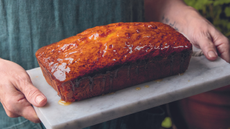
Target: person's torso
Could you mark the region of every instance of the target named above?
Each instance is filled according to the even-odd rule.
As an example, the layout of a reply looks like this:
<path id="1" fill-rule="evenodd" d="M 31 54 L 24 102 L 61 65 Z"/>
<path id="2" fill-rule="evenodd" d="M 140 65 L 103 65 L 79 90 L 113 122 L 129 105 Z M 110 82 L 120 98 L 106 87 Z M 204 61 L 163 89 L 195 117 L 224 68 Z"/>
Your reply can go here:
<path id="1" fill-rule="evenodd" d="M 144 21 L 144 4 L 143 0 L 64 0 L 4 0 L 0 0 L 0 57 L 6 59 L 13 61 L 24 67 L 26 69 L 30 69 L 38 66 L 37 61 L 34 55 L 37 50 L 41 47 L 61 40 L 62 39 L 75 35 L 85 30 L 85 29 L 100 25 L 105 25 L 110 23 L 119 22 L 127 22 Z"/>

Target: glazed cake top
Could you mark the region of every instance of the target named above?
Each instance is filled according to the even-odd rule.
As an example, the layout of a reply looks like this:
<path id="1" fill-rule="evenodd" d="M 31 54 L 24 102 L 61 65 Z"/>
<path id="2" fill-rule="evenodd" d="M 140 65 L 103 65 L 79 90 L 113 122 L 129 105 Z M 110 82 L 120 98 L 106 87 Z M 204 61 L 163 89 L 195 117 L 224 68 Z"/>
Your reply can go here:
<path id="1" fill-rule="evenodd" d="M 74 36 L 67 38 L 55 43 L 45 46 L 41 48 L 36 52 L 36 56 L 39 63 L 41 65 L 59 82 L 64 82 L 80 77 L 99 72 L 102 70 L 110 69 L 115 66 L 137 61 L 138 60 L 149 59 L 158 56 L 166 57 L 173 53 L 178 53 L 182 51 L 188 51 L 192 50 L 192 46 L 190 42 L 181 34 L 169 26 L 162 23 L 156 22 L 133 22 L 131 23 L 115 23 L 107 25 L 101 26 L 97 26 L 93 28 L 88 29 Z"/>

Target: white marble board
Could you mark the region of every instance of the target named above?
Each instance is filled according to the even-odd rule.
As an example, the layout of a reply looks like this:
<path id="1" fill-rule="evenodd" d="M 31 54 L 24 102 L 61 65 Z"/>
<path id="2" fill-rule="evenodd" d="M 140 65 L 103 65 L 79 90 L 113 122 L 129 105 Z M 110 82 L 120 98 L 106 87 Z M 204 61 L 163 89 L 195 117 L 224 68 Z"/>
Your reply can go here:
<path id="1" fill-rule="evenodd" d="M 184 98 L 193 95 L 207 91 L 224 86 L 230 84 L 230 65 L 221 59 L 212 62 L 207 60 L 204 56 L 199 57 L 192 57 L 188 70 L 183 74 L 165 78 L 161 81 L 153 81 L 146 83 L 134 86 L 123 90 L 118 91 L 113 94 L 109 94 L 73 103 L 67 106 L 63 106 L 58 104 L 60 98 L 52 87 L 47 84 L 41 72 L 41 69 L 39 68 L 32 69 L 27 71 L 31 78 L 34 85 L 40 90 L 44 93 L 48 100 L 47 104 L 43 107 L 34 107 L 38 116 L 41 120 L 47 129 L 61 129 L 63 128 L 68 129 L 72 128 L 79 129 L 116 118 L 160 105 Z"/>

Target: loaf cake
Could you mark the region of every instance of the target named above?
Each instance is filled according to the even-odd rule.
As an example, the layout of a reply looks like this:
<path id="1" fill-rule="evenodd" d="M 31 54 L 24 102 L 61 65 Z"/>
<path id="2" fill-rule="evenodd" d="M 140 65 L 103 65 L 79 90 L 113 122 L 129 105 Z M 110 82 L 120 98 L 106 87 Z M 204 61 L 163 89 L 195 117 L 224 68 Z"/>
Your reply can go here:
<path id="1" fill-rule="evenodd" d="M 132 22 L 130 23 L 114 23 L 107 25 L 94 27 L 86 30 L 74 36 L 67 38 L 55 43 L 40 48 L 36 53 L 36 57 L 46 80 L 57 92 L 60 96 L 62 100 L 70 102 L 77 101 L 101 95 L 145 82 L 170 76 L 185 72 L 188 66 L 191 57 L 192 45 L 184 36 L 169 26 L 158 22 Z"/>

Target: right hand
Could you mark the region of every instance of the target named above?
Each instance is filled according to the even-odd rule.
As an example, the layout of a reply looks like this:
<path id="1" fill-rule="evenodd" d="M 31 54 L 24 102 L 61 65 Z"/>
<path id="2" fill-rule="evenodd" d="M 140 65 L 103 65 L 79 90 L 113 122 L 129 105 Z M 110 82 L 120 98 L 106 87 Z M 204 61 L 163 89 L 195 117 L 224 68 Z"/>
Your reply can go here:
<path id="1" fill-rule="evenodd" d="M 145 0 L 145 17 L 147 21 L 159 21 L 169 25 L 185 35 L 190 41 L 194 46 L 201 48 L 201 49 L 206 57 L 208 59 L 212 61 L 217 59 L 218 55 L 225 60 L 225 61 L 230 63 L 230 44 L 228 39 L 220 32 L 206 19 L 200 15 L 198 11 L 193 8 L 186 5 L 183 1 L 184 0 Z"/>
<path id="2" fill-rule="evenodd" d="M 183 26 L 182 32 L 187 36 L 191 43 L 202 50 L 207 59 L 212 60 L 216 60 L 218 56 L 218 55 L 227 62 L 230 63 L 230 44 L 228 38 L 226 37 L 219 31 L 206 19 L 199 14 L 194 8 L 188 7 L 187 12 L 188 16 L 184 17 L 185 20 L 187 18 L 186 22 L 182 25 L 180 26 Z"/>
<path id="3" fill-rule="evenodd" d="M 24 69 L 16 63 L 6 60 L 0 58 L 0 101 L 2 104 L 5 110 L 6 114 L 10 117 L 17 117 L 22 116 L 27 119 L 35 123 L 39 123 L 40 121 L 33 107 L 31 106 L 33 105 L 37 107 L 41 107 L 45 105 L 47 101 L 46 97 L 36 88 L 33 85 L 30 79 L 30 78 Z"/>

